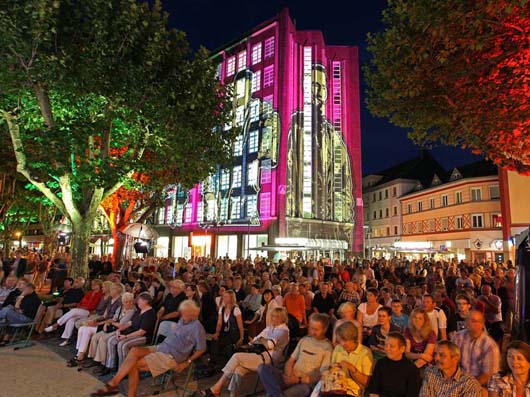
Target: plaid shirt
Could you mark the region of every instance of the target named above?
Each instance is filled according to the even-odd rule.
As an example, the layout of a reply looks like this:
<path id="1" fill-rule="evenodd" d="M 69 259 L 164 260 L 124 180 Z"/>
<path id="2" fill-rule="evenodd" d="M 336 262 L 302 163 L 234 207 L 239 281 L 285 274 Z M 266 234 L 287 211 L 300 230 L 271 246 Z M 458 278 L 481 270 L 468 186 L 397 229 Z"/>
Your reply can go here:
<path id="1" fill-rule="evenodd" d="M 499 371 L 500 357 L 498 346 L 492 338 L 484 332 L 477 338 L 473 339 L 470 335 L 467 329 L 455 333 L 452 340 L 460 349 L 461 353 L 461 360 L 460 364 L 465 371 L 475 377 L 485 374 L 493 375 Z"/>
<path id="2" fill-rule="evenodd" d="M 423 382 L 419 397 L 482 397 L 482 388 L 476 379 L 470 375 L 463 372 L 462 368 L 458 367 L 456 374 L 450 378 L 446 379 L 441 371 L 435 366 L 426 368 Z"/>
<path id="3" fill-rule="evenodd" d="M 515 381 L 512 375 L 510 374 L 503 376 L 500 374 L 494 374 L 490 379 L 488 383 L 488 389 L 489 391 L 498 393 L 498 397 L 516 397 Z M 530 382 L 525 387 L 522 396 L 525 397 L 530 397 Z"/>

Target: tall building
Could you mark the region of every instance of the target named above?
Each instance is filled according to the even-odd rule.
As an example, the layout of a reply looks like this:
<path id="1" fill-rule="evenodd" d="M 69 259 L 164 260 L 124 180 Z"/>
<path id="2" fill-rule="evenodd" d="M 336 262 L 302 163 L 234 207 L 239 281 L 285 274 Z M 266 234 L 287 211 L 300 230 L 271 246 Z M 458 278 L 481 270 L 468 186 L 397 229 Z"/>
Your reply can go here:
<path id="1" fill-rule="evenodd" d="M 309 249 L 321 255 L 334 256 L 338 253 L 362 251 L 362 222 L 359 69 L 358 51 L 356 47 L 326 45 L 321 31 L 297 31 L 286 9 L 280 14 L 223 47 L 214 57 L 218 64 L 218 75 L 223 84 L 232 84 L 234 95 L 234 119 L 224 129 L 238 127 L 241 132 L 233 145 L 233 163 L 218 166 L 216 172 L 205 181 L 187 192 L 177 186 L 165 205 L 155 217 L 160 231 L 157 254 L 175 256 L 203 255 L 235 257 L 253 255 L 252 248 L 265 246 L 269 249 L 278 249 L 282 246 L 300 246 L 302 250 Z"/>
<path id="2" fill-rule="evenodd" d="M 403 162 L 392 167 L 363 177 L 364 226 L 365 238 L 365 251 L 366 256 L 387 257 L 395 254 L 394 244 L 402 239 L 402 209 L 400 201 L 401 197 L 419 188 L 428 187 L 437 175 L 444 175 L 445 171 L 439 163 L 426 151 L 422 150 L 418 156 L 410 160 Z"/>

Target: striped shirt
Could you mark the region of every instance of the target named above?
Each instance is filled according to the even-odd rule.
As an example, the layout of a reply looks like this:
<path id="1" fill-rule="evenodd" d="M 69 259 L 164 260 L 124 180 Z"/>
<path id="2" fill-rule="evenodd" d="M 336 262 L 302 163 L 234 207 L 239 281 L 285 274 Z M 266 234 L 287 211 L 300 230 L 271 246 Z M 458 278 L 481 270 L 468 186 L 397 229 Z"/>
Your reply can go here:
<path id="1" fill-rule="evenodd" d="M 515 381 L 512 375 L 510 374 L 503 376 L 500 374 L 495 374 L 490 379 L 488 383 L 488 390 L 492 392 L 498 393 L 498 397 L 516 397 L 516 392 Z M 530 383 L 527 383 L 524 388 L 522 396 L 525 397 L 530 397 Z"/>
<path id="2" fill-rule="evenodd" d="M 452 340 L 460 349 L 461 353 L 461 360 L 460 364 L 464 370 L 466 372 L 477 378 L 482 374 L 488 374 L 493 375 L 499 371 L 500 357 L 498 346 L 492 338 L 484 332 L 477 338 L 472 338 L 466 328 L 464 330 L 457 332 L 453 335 Z"/>
<path id="3" fill-rule="evenodd" d="M 440 370 L 435 366 L 425 368 L 425 372 L 422 386 L 420 392 L 419 397 L 482 397 L 482 388 L 476 379 L 472 376 L 466 373 L 459 367 L 454 375 L 449 378 L 445 378 L 441 370 Z"/>

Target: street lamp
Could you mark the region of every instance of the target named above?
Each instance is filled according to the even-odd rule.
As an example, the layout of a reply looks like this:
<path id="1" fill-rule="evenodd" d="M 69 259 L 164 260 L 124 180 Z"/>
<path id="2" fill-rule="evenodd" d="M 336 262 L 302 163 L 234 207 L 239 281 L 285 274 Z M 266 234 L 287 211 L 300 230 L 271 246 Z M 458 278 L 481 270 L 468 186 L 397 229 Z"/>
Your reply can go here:
<path id="1" fill-rule="evenodd" d="M 21 248 L 22 246 L 22 233 L 20 231 L 16 231 L 18 232 L 15 232 L 15 235 L 17 239 L 18 243 L 18 247 Z"/>

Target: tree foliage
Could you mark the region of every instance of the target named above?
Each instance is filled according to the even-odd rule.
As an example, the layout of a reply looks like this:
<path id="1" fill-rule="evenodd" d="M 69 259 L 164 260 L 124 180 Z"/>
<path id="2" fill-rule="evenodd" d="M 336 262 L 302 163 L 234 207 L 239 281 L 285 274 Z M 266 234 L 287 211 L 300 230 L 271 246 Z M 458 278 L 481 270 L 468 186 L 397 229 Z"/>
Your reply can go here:
<path id="1" fill-rule="evenodd" d="M 0 0 L 0 111 L 12 142 L 19 172 L 36 187 L 71 221 L 74 233 L 73 250 L 86 250 L 90 225 L 101 202 L 123 186 L 136 185 L 133 174 L 155 174 L 161 171 L 172 173 L 176 181 L 188 186 L 206 177 L 216 163 L 228 157 L 232 136 L 214 127 L 225 124 L 231 111 L 227 93 L 215 77 L 215 67 L 204 49 L 192 54 L 183 32 L 167 28 L 167 18 L 158 0 L 151 6 L 147 1 L 125 0 Z M 82 240 L 75 243 L 76 235 Z"/>
<path id="2" fill-rule="evenodd" d="M 410 136 L 415 142 L 426 145 L 439 143 L 470 148 L 477 154 L 483 154 L 500 166 L 526 174 L 530 173 L 530 56 L 530 4 L 525 0 L 390 0 L 388 7 L 383 13 L 384 31 L 367 36 L 372 59 L 363 69 L 368 86 L 366 103 L 373 114 L 390 119 L 395 125 L 411 129 Z"/>

